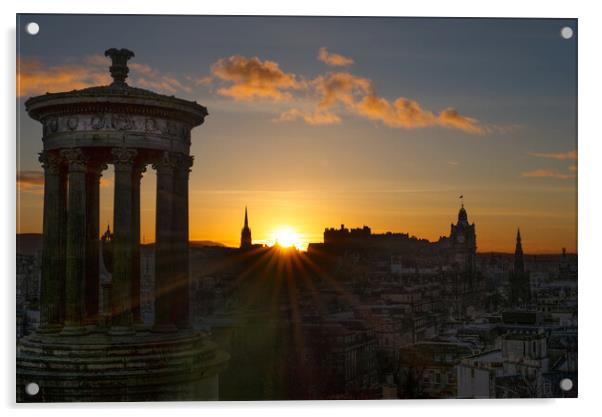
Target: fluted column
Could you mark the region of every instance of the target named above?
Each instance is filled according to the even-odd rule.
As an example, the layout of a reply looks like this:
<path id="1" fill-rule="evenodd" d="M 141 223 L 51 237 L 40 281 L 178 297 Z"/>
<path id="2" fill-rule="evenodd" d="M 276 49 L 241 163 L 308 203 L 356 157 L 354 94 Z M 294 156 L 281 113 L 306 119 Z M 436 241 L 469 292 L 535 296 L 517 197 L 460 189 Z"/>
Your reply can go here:
<path id="1" fill-rule="evenodd" d="M 175 262 L 176 274 L 174 281 L 174 295 L 173 312 L 174 322 L 178 328 L 186 328 L 190 327 L 189 306 L 189 289 L 190 285 L 189 270 L 189 195 L 188 188 L 190 168 L 192 167 L 193 157 L 186 155 L 179 155 L 177 159 L 177 163 L 174 173 L 174 183 L 173 220 L 174 242 L 173 246 Z"/>
<path id="2" fill-rule="evenodd" d="M 133 329 L 132 302 L 132 244 L 133 240 L 132 231 L 133 216 L 132 189 L 134 160 L 137 154 L 136 149 L 120 148 L 113 148 L 111 151 L 115 174 L 113 233 L 113 267 L 111 297 L 111 334 L 118 334 L 131 333 Z"/>
<path id="3" fill-rule="evenodd" d="M 99 310 L 99 253 L 100 249 L 99 232 L 99 198 L 100 180 L 102 171 L 106 169 L 107 165 L 98 161 L 89 161 L 86 174 L 86 263 L 85 282 L 84 286 L 85 308 L 85 323 L 95 323 L 98 318 Z"/>
<path id="4" fill-rule="evenodd" d="M 159 331 L 177 331 L 173 321 L 172 303 L 180 300 L 174 300 L 173 282 L 174 272 L 174 262 L 172 258 L 173 250 L 173 235 L 174 227 L 173 223 L 174 171 L 175 163 L 173 155 L 168 152 L 164 152 L 161 158 L 153 166 L 157 173 L 156 212 L 155 267 L 155 322 L 152 330 Z"/>
<path id="5" fill-rule="evenodd" d="M 141 291 L 140 242 L 140 185 L 142 176 L 146 169 L 145 164 L 139 163 L 133 168 L 132 175 L 132 302 L 132 307 L 133 323 L 139 325 L 143 323 L 140 310 L 141 302 L 140 289 Z"/>
<path id="6" fill-rule="evenodd" d="M 80 148 L 62 150 L 61 154 L 68 163 L 68 206 L 66 248 L 65 297 L 65 321 L 62 334 L 80 334 L 86 331 L 83 325 L 84 303 L 83 291 L 85 278 L 86 234 L 86 181 L 87 157 Z"/>
<path id="7" fill-rule="evenodd" d="M 66 196 L 66 172 L 59 154 L 45 151 L 40 154 L 39 160 L 44 168 L 44 196 L 41 275 L 40 302 L 40 325 L 37 332 L 56 332 L 60 330 L 63 324 L 64 308 L 65 236 Z"/>

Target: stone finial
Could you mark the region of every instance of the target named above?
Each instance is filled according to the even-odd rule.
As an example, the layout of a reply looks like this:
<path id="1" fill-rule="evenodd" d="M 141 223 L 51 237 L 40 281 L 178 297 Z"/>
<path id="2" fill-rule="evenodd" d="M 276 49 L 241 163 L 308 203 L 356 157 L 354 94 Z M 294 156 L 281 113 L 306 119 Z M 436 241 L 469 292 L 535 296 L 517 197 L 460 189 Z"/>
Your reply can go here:
<path id="1" fill-rule="evenodd" d="M 110 57 L 112 61 L 112 64 L 110 68 L 110 72 L 113 79 L 112 85 L 117 86 L 123 86 L 128 85 L 124 82 L 129 72 L 129 69 L 127 65 L 127 61 L 131 58 L 135 56 L 133 52 L 127 49 L 120 49 L 112 48 L 105 51 L 105 56 Z"/>

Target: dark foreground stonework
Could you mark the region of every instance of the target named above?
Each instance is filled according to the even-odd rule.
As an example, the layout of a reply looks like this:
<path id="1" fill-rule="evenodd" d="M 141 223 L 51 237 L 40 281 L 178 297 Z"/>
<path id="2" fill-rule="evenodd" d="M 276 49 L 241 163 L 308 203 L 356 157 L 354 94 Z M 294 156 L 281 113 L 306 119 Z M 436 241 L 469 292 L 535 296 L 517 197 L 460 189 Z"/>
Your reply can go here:
<path id="1" fill-rule="evenodd" d="M 135 335 L 113 336 L 99 329 L 86 335 L 69 337 L 52 334 L 33 334 L 22 339 L 18 347 L 17 374 L 17 402 L 152 401 L 218 400 L 218 375 L 226 366 L 229 358 L 228 354 L 220 350 L 205 334 L 191 331 L 182 331 L 175 333 L 156 333 L 149 331 L 138 331 Z M 39 385 L 40 391 L 36 396 L 28 396 L 24 386 L 33 382 Z"/>

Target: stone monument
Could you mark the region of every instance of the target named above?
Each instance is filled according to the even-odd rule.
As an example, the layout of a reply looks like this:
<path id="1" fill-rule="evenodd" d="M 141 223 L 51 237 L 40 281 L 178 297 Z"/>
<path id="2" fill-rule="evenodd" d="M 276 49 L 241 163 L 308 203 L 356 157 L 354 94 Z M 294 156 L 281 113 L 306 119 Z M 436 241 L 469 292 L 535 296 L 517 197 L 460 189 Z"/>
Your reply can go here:
<path id="1" fill-rule="evenodd" d="M 52 93 L 30 98 L 25 104 L 28 114 L 43 125 L 43 149 L 39 158 L 44 170 L 44 196 L 40 325 L 36 333 L 21 339 L 17 349 L 17 401 L 137 401 L 218 399 L 218 373 L 227 365 L 228 355 L 217 348 L 207 335 L 193 330 L 189 320 L 188 221 L 188 181 L 193 159 L 190 154 L 191 130 L 204 122 L 208 110 L 197 103 L 129 86 L 126 81 L 129 70 L 126 62 L 135 55 L 127 49 L 109 49 L 104 54 L 111 59 L 112 84 L 60 93 Z M 140 183 L 142 174 L 149 165 L 156 170 L 155 319 L 153 326 L 143 327 L 140 316 Z M 100 178 L 109 163 L 115 167 L 112 251 L 112 280 L 108 299 L 109 313 L 102 316 L 99 311 L 99 190 Z M 41 390 L 34 396 L 27 396 L 25 385 L 36 383 Z"/>

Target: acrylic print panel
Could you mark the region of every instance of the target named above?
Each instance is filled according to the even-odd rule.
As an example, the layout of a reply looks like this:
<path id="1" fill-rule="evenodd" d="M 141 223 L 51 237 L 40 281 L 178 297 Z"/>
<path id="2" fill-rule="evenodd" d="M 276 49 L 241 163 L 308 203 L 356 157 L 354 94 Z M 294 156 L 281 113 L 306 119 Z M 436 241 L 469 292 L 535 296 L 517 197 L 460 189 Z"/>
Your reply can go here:
<path id="1" fill-rule="evenodd" d="M 18 15 L 17 64 L 18 147 L 16 396 L 18 402 L 488 398 L 577 397 L 577 181 L 576 93 L 577 21 L 573 19 L 475 19 L 88 15 L 27 15 Z"/>

